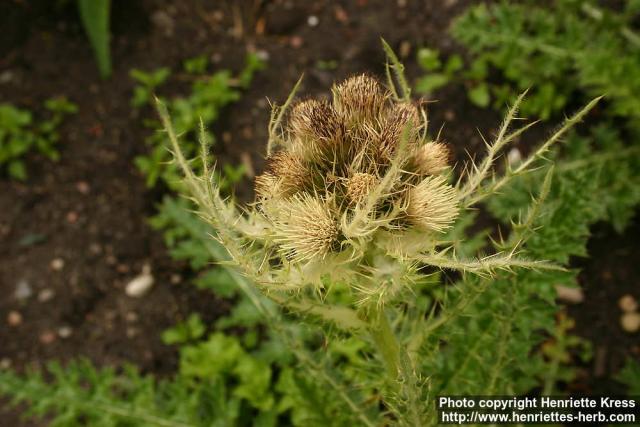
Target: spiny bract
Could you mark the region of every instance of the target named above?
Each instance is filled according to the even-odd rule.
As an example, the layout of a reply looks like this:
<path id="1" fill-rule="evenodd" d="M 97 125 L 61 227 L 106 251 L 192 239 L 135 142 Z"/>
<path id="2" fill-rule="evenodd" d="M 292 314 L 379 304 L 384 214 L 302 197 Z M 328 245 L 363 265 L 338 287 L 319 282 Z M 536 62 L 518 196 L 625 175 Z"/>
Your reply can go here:
<path id="1" fill-rule="evenodd" d="M 433 247 L 433 235 L 446 232 L 459 213 L 457 192 L 442 175 L 448 168 L 449 152 L 445 144 L 426 139 L 425 116 L 419 105 L 410 102 L 394 101 L 389 92 L 370 76 L 360 74 L 334 86 L 332 102 L 310 99 L 299 102 L 292 108 L 277 151 L 268 157 L 266 171 L 256 178 L 257 211 L 266 219 L 276 251 L 288 262 L 296 264 L 321 263 L 329 258 L 345 260 L 369 268 L 382 256 L 406 254 Z M 397 244 L 402 240 L 412 241 L 410 246 Z"/>

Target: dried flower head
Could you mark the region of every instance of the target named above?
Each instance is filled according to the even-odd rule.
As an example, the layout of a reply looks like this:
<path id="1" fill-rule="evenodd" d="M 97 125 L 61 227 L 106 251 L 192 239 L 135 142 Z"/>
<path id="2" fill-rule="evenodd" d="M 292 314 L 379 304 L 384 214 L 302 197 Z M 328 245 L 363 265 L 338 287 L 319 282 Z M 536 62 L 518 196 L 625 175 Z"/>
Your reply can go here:
<path id="1" fill-rule="evenodd" d="M 412 188 L 407 193 L 407 204 L 406 213 L 410 222 L 421 229 L 439 232 L 446 231 L 452 224 L 458 215 L 459 211 L 458 202 L 458 197 L 455 189 L 446 183 L 446 179 L 441 176 L 424 178 L 419 184 Z"/>
<path id="2" fill-rule="evenodd" d="M 309 99 L 296 104 L 293 108 L 290 115 L 289 126 L 290 131 L 293 137 L 293 146 L 295 151 L 305 158 L 313 157 L 317 158 L 324 157 L 332 158 L 343 138 L 345 133 L 343 123 L 329 103 L 324 101 Z"/>
<path id="3" fill-rule="evenodd" d="M 255 177 L 254 183 L 254 187 L 257 199 L 266 199 L 276 197 L 279 195 L 279 178 L 276 176 L 268 172 L 262 174 Z"/>
<path id="4" fill-rule="evenodd" d="M 414 154 L 412 160 L 412 165 L 416 172 L 422 175 L 436 175 L 441 173 L 449 167 L 449 160 L 451 155 L 449 149 L 445 144 L 437 142 L 428 142 L 417 149 Z"/>
<path id="5" fill-rule="evenodd" d="M 398 148 L 403 144 L 408 148 L 414 146 L 418 139 L 420 123 L 420 116 L 417 107 L 410 103 L 400 103 L 393 106 L 387 117 L 380 135 L 376 148 L 380 157 L 388 161 L 391 160 L 396 153 Z"/>
<path id="6" fill-rule="evenodd" d="M 315 258 L 323 258 L 338 244 L 339 230 L 336 218 L 329 204 L 308 194 L 293 196 L 295 197 L 283 202 L 275 219 L 276 241 L 287 256 L 299 262 Z"/>
<path id="7" fill-rule="evenodd" d="M 377 184 L 378 180 L 374 175 L 367 173 L 357 172 L 346 181 L 346 195 L 349 202 L 355 204 L 360 203 L 365 200 L 370 193 L 371 189 Z"/>
<path id="8" fill-rule="evenodd" d="M 335 110 L 344 120 L 347 126 L 351 127 L 361 125 L 365 122 L 374 122 L 379 116 L 384 107 L 389 96 L 387 91 L 383 90 L 381 86 L 376 79 L 365 74 L 361 74 L 350 78 L 341 83 L 334 86 L 332 90 L 333 94 L 333 106 Z"/>
<path id="9" fill-rule="evenodd" d="M 275 154 L 268 159 L 267 171 L 262 178 L 256 178 L 256 194 L 263 195 L 266 193 L 288 196 L 295 194 L 305 188 L 310 183 L 310 172 L 308 167 L 302 159 L 293 153 L 282 151 Z M 269 191 L 264 187 L 269 185 L 273 186 Z"/>
<path id="10" fill-rule="evenodd" d="M 499 152 L 523 130 L 508 132 L 523 96 L 511 108 L 493 144 L 480 164 L 472 164 L 454 189 L 442 173 L 448 163 L 448 151 L 444 144 L 421 141 L 425 134 L 422 106 L 410 103 L 407 81 L 397 73 L 401 67 L 395 62 L 397 87 L 388 72 L 392 97 L 370 76 L 357 76 L 333 87 L 333 103 L 309 100 L 297 104 L 290 114 L 286 132 L 281 132 L 285 107 L 274 109 L 270 126 L 270 147 L 277 143 L 281 150 L 269 157 L 267 171 L 256 179 L 257 203 L 240 216 L 235 206 L 222 198 L 211 173 L 204 164 L 206 179 L 196 177 L 180 148 L 166 110 L 159 109 L 177 159 L 183 169 L 193 198 L 200 204 L 203 217 L 211 221 L 234 262 L 256 282 L 273 291 L 289 292 L 311 284 L 322 288 L 327 282 L 349 284 L 359 303 L 379 306 L 392 299 L 403 287 L 411 284 L 421 266 L 426 265 L 491 275 L 514 267 L 533 268 L 558 268 L 541 262 L 515 258 L 516 249 L 523 244 L 519 239 L 511 252 L 473 260 L 460 260 L 453 253 L 451 243 L 443 240 L 441 234 L 451 227 L 462 209 L 471 207 L 502 188 L 513 177 L 525 172 L 575 123 L 597 104 L 597 99 L 566 121 L 564 125 L 513 171 L 500 177 L 491 169 Z M 542 193 L 548 192 L 549 184 L 545 184 Z"/>
<path id="11" fill-rule="evenodd" d="M 418 150 L 421 126 L 421 113 L 418 106 L 409 102 L 393 102 L 377 81 L 361 74 L 333 87 L 333 104 L 309 99 L 297 104 L 289 114 L 288 134 L 284 135 L 284 149 L 270 157 L 266 173 L 256 179 L 256 192 L 261 214 L 277 228 L 276 244 L 295 262 L 311 262 L 323 259 L 329 252 L 342 250 L 350 246 L 355 255 L 365 256 L 378 231 L 389 233 L 405 233 L 408 227 L 418 233 L 444 231 L 457 215 L 456 193 L 443 179 L 420 181 L 421 175 L 411 171 L 411 161 L 426 154 Z M 435 150 L 439 156 L 430 156 L 429 160 L 441 161 L 441 151 Z M 335 243 L 339 235 L 346 237 L 340 246 Z"/>

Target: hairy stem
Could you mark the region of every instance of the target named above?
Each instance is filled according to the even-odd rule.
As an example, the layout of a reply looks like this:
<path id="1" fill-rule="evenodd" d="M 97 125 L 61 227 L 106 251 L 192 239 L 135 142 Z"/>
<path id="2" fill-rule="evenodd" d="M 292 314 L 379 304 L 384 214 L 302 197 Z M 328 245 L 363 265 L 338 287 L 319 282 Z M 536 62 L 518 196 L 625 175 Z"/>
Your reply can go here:
<path id="1" fill-rule="evenodd" d="M 400 373 L 400 346 L 394 333 L 390 325 L 387 317 L 382 307 L 377 307 L 372 309 L 370 320 L 371 324 L 371 335 L 384 361 L 391 381 L 395 383 Z"/>

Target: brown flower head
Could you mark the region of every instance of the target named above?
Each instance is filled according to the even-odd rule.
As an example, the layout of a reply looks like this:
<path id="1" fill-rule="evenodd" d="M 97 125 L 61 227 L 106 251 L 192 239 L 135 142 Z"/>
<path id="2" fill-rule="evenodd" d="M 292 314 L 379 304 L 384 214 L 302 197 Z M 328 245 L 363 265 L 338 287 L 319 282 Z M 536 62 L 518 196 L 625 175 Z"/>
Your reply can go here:
<path id="1" fill-rule="evenodd" d="M 445 144 L 437 142 L 428 142 L 420 147 L 416 150 L 412 159 L 412 165 L 416 172 L 421 175 L 436 175 L 441 173 L 449 167 L 449 161 L 451 154 L 449 149 Z"/>
<path id="2" fill-rule="evenodd" d="M 361 173 L 359 172 L 352 175 L 346 182 L 346 196 L 350 203 L 357 204 L 365 200 L 370 191 L 376 184 L 378 180 L 374 175 L 367 173 Z"/>
<path id="3" fill-rule="evenodd" d="M 383 90 L 377 80 L 367 75 L 363 74 L 349 78 L 343 82 L 334 86 L 332 90 L 333 94 L 333 105 L 335 110 L 344 120 L 348 127 L 352 127 L 360 125 L 366 122 L 373 122 L 378 118 L 385 106 L 387 100 L 389 96 L 387 92 Z"/>
<path id="4" fill-rule="evenodd" d="M 458 206 L 458 198 L 455 189 L 446 183 L 446 179 L 440 176 L 426 178 L 407 192 L 407 206 L 406 213 L 409 220 L 412 224 L 421 229 L 439 232 L 443 232 L 449 228 L 458 215 L 459 211 Z"/>

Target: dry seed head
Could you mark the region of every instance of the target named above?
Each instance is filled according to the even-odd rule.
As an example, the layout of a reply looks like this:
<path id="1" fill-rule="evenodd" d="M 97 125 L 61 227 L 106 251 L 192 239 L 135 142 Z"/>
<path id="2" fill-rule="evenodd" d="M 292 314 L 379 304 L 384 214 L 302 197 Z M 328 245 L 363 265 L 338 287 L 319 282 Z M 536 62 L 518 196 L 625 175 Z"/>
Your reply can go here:
<path id="1" fill-rule="evenodd" d="M 342 143 L 344 136 L 344 127 L 338 116 L 329 103 L 312 99 L 298 103 L 293 108 L 290 116 L 289 125 L 290 131 L 292 132 L 296 145 L 296 151 L 302 152 L 305 156 L 312 156 L 323 155 L 335 151 L 336 145 Z"/>
<path id="2" fill-rule="evenodd" d="M 276 153 L 268 159 L 267 174 L 276 179 L 274 180 L 269 177 L 266 177 L 260 180 L 260 184 L 266 185 L 271 183 L 278 187 L 278 193 L 287 196 L 294 194 L 304 188 L 310 180 L 310 172 L 308 167 L 302 159 L 295 155 L 286 151 L 282 151 Z M 256 187 L 256 193 L 260 194 L 258 187 Z M 255 184 L 258 185 L 258 179 Z"/>
<path id="3" fill-rule="evenodd" d="M 458 215 L 459 211 L 456 190 L 451 186 L 447 184 L 445 178 L 441 176 L 431 176 L 426 178 L 417 185 L 409 190 L 407 196 L 407 207 L 406 211 L 409 221 L 417 227 L 426 230 L 442 232 L 449 228 Z"/>
<path id="4" fill-rule="evenodd" d="M 412 160 L 415 170 L 422 175 L 438 175 L 449 167 L 450 151 L 448 147 L 445 144 L 437 142 L 428 142 L 417 149 Z"/>
<path id="5" fill-rule="evenodd" d="M 255 177 L 254 183 L 254 187 L 256 195 L 258 199 L 266 199 L 274 197 L 279 194 L 278 188 L 279 188 L 278 178 L 274 175 L 268 172 L 267 172 Z"/>
<path id="6" fill-rule="evenodd" d="M 389 114 L 379 138 L 379 152 L 384 158 L 389 159 L 393 158 L 397 149 L 403 140 L 407 146 L 415 143 L 419 133 L 420 121 L 420 113 L 415 105 L 408 103 L 400 103 L 395 105 Z"/>
<path id="7" fill-rule="evenodd" d="M 354 173 L 346 182 L 346 194 L 349 201 L 354 204 L 357 204 L 365 200 L 371 190 L 376 184 L 378 180 L 374 175 L 367 173 Z"/>
<path id="8" fill-rule="evenodd" d="M 363 121 L 373 121 L 377 119 L 384 107 L 389 94 L 384 91 L 376 79 L 364 74 L 352 77 L 339 84 L 335 85 L 332 90 L 333 94 L 333 103 L 335 110 L 345 121 L 349 126 L 362 124 Z"/>
<path id="9" fill-rule="evenodd" d="M 276 227 L 276 241 L 284 251 L 292 254 L 292 258 L 297 261 L 309 260 L 317 257 L 324 258 L 338 242 L 339 230 L 336 217 L 328 204 L 308 194 L 294 196 L 289 200 L 283 202 L 278 215 L 274 220 Z"/>

